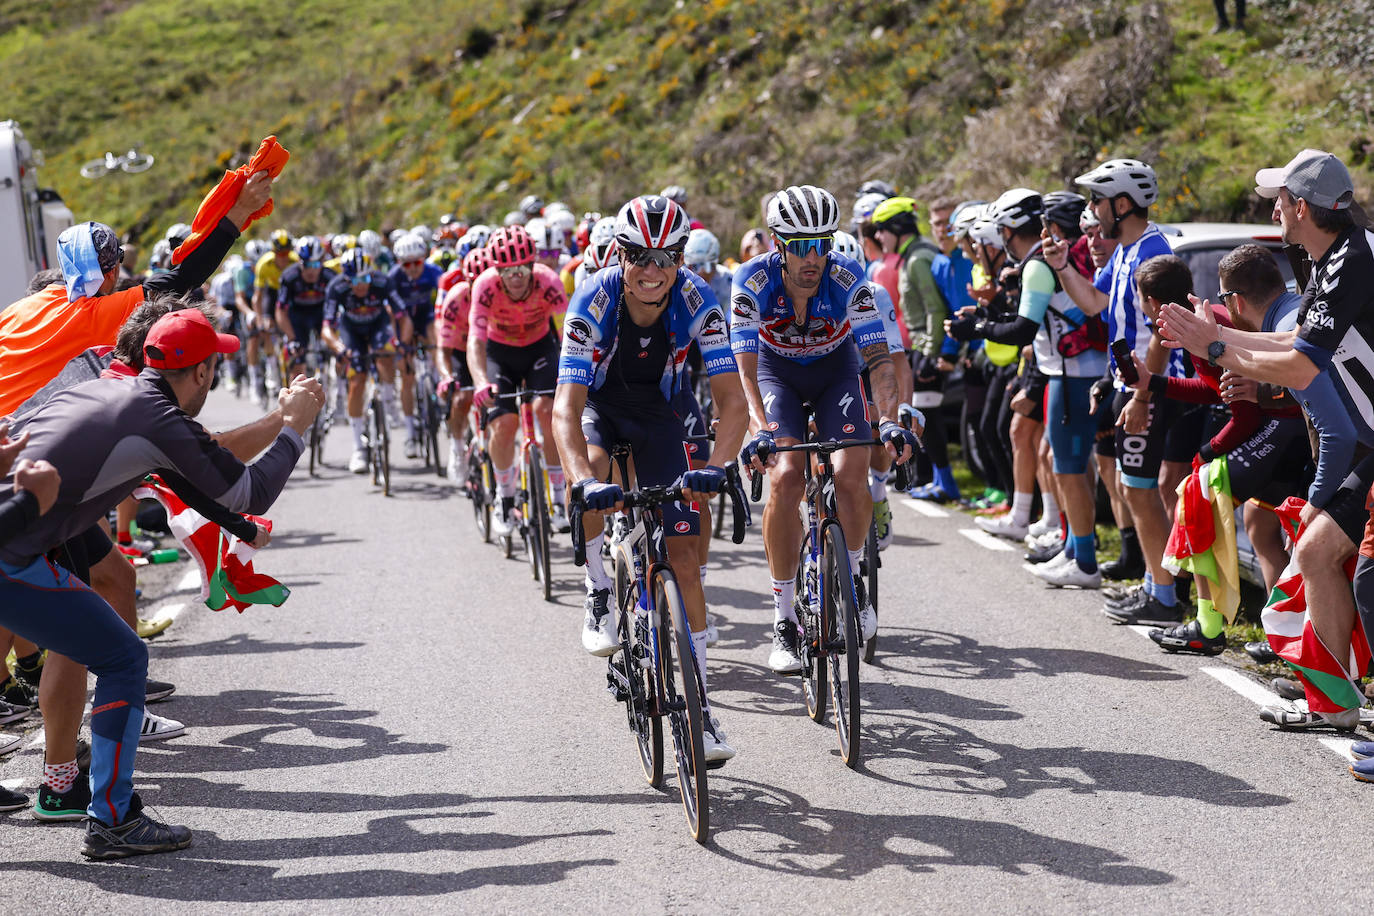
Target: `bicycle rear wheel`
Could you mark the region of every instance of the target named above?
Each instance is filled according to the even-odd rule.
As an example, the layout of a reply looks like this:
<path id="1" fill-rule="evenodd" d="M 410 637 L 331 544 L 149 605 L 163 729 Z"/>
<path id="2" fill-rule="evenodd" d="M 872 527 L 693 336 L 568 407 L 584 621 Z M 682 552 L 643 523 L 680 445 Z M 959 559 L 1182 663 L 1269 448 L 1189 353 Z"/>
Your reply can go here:
<path id="1" fill-rule="evenodd" d="M 623 637 L 620 658 L 630 689 L 626 704 L 627 721 L 635 737 L 643 773 L 649 785 L 656 789 L 661 787 L 663 775 L 663 732 L 652 668 L 655 651 L 651 644 L 647 615 L 641 618 L 637 612 L 639 592 L 634 577 L 633 562 L 623 550 L 616 550 L 614 572 L 616 608 L 620 623 Z"/>
<path id="2" fill-rule="evenodd" d="M 389 429 L 384 407 L 379 396 L 374 395 L 369 408 L 371 422 L 369 430 L 370 438 L 369 444 L 373 465 L 373 483 L 382 487 L 383 496 L 391 496 L 390 482 Z"/>
<path id="3" fill-rule="evenodd" d="M 819 623 L 816 609 L 818 597 L 808 585 L 807 570 L 811 552 L 811 535 L 809 530 L 804 536 L 799 555 L 798 566 L 795 579 L 796 611 L 799 624 L 799 652 L 802 662 L 803 692 L 808 715 L 812 720 L 819 723 L 824 721 L 827 699 L 827 674 L 824 657 L 817 650 L 819 644 L 817 638 Z"/>
<path id="4" fill-rule="evenodd" d="M 709 830 L 707 779 L 703 740 L 703 704 L 682 597 L 671 569 L 659 568 L 652 574 L 654 609 L 658 616 L 660 678 L 663 688 L 661 696 L 670 718 L 681 799 L 691 834 L 696 841 L 705 844 Z"/>
<path id="5" fill-rule="evenodd" d="M 426 431 L 426 446 L 430 454 L 436 474 L 443 479 L 446 475 L 445 464 L 440 452 L 440 439 L 439 432 L 444 426 L 444 417 L 437 395 L 431 391 L 426 398 L 429 407 Z"/>
<path id="6" fill-rule="evenodd" d="M 537 448 L 532 448 L 528 484 L 529 491 L 527 505 L 529 509 L 528 530 L 529 557 L 534 578 L 542 584 L 543 597 L 545 601 L 552 601 L 550 558 L 549 548 L 551 525 L 547 503 L 547 481 L 541 454 Z"/>
<path id="7" fill-rule="evenodd" d="M 466 486 L 473 510 L 475 523 L 484 543 L 489 543 L 491 536 L 491 520 L 493 504 L 492 488 L 494 484 L 494 474 L 489 457 L 474 445 L 469 452 Z"/>
<path id="8" fill-rule="evenodd" d="M 867 594 L 876 622 L 879 608 L 878 571 L 881 564 L 877 543 L 876 526 L 871 523 L 865 543 L 864 566 Z M 875 629 L 874 635 L 864 642 L 862 658 L 865 663 L 872 664 L 875 657 L 878 637 Z"/>
<path id="9" fill-rule="evenodd" d="M 826 525 L 823 537 L 825 574 L 823 624 L 829 651 L 831 693 L 835 714 L 835 725 L 843 761 L 852 769 L 856 769 L 861 758 L 860 737 L 860 649 L 857 606 L 852 571 L 842 531 L 837 522 Z"/>

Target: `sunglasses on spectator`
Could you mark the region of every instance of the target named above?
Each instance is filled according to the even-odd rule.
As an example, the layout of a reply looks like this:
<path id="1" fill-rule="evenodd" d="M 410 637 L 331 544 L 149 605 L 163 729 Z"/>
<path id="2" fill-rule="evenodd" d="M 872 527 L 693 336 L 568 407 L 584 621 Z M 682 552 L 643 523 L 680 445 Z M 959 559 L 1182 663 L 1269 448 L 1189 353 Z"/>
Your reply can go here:
<path id="1" fill-rule="evenodd" d="M 833 236 L 798 238 L 783 240 L 786 251 L 798 257 L 804 257 L 809 253 L 813 251 L 822 256 L 828 255 L 833 248 L 834 243 Z"/>
<path id="2" fill-rule="evenodd" d="M 1224 304 L 1227 297 L 1233 295 L 1237 295 L 1240 291 L 1232 290 L 1219 290 L 1217 294 L 1218 299 Z"/>
<path id="3" fill-rule="evenodd" d="M 513 266 L 503 267 L 498 269 L 499 275 L 504 279 L 516 279 L 522 277 L 527 276 L 532 272 L 532 268 L 528 265 L 517 265 Z"/>
<path id="4" fill-rule="evenodd" d="M 643 267 L 651 264 L 666 269 L 677 265 L 682 254 L 680 249 L 657 249 L 621 244 L 619 248 L 620 258 L 632 266 L 637 267 Z"/>

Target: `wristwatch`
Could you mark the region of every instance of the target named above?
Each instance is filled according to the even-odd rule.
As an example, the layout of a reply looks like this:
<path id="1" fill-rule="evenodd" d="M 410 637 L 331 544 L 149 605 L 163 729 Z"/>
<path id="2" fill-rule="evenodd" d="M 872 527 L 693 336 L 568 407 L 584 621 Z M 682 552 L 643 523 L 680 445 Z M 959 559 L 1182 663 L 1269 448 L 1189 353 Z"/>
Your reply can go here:
<path id="1" fill-rule="evenodd" d="M 1210 366 L 1214 367 L 1218 366 L 1217 360 L 1223 355 L 1226 349 L 1226 343 L 1219 339 L 1212 342 L 1208 345 L 1207 352 L 1208 362 Z"/>

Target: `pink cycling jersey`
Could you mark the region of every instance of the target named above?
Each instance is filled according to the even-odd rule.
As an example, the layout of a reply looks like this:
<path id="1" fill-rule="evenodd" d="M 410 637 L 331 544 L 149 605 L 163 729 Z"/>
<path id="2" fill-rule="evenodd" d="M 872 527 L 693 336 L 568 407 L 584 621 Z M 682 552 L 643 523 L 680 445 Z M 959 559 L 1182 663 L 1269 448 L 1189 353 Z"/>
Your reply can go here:
<path id="1" fill-rule="evenodd" d="M 470 285 L 466 280 L 460 280 L 450 287 L 436 312 L 435 324 L 438 342 L 441 347 L 465 351 L 469 327 Z"/>
<path id="2" fill-rule="evenodd" d="M 507 295 L 497 270 L 485 270 L 476 280 L 471 291 L 469 334 L 472 339 L 480 339 L 515 347 L 525 347 L 536 343 L 548 336 L 550 319 L 557 318 L 560 323 L 567 306 L 567 297 L 561 280 L 556 272 L 541 264 L 534 264 L 531 291 L 520 301 L 513 300 Z"/>

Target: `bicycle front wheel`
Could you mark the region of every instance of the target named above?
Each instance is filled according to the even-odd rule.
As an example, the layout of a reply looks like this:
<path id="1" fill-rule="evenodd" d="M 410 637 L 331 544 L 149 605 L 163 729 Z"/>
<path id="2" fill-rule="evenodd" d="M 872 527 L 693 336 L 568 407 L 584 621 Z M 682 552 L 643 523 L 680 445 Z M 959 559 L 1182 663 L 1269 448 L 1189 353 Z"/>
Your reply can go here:
<path id="1" fill-rule="evenodd" d="M 467 488 L 473 511 L 475 523 L 484 543 L 489 543 L 491 535 L 491 520 L 493 504 L 492 488 L 494 484 L 494 474 L 489 457 L 474 444 L 469 450 L 467 474 Z"/>
<path id="2" fill-rule="evenodd" d="M 656 652 L 652 644 L 647 614 L 640 616 L 638 612 L 639 591 L 634 575 L 633 561 L 623 549 L 616 549 L 615 554 L 614 574 L 616 610 L 622 633 L 629 632 L 621 641 L 628 651 L 622 650 L 620 659 L 629 687 L 626 710 L 629 727 L 634 735 L 644 776 L 650 787 L 661 788 L 663 773 L 663 731 L 652 667 Z"/>
<path id="3" fill-rule="evenodd" d="M 837 522 L 826 525 L 824 536 L 824 608 L 822 614 L 823 628 L 829 649 L 831 696 L 835 713 L 835 725 L 843 761 L 852 769 L 857 769 L 861 758 L 860 743 L 860 649 L 857 605 L 853 575 L 843 533 Z"/>
<path id="4" fill-rule="evenodd" d="M 543 597 L 545 601 L 552 601 L 549 546 L 551 525 L 547 503 L 547 481 L 541 454 L 537 448 L 531 448 L 528 481 L 528 545 L 533 577 L 542 584 Z"/>
<path id="5" fill-rule="evenodd" d="M 671 569 L 661 568 L 653 573 L 654 612 L 658 614 L 659 658 L 662 701 L 669 713 L 675 752 L 680 795 L 691 834 L 697 842 L 705 844 L 709 830 L 707 779 L 702 731 L 704 706 L 682 597 Z"/>
<path id="6" fill-rule="evenodd" d="M 864 571 L 866 578 L 867 594 L 876 622 L 879 608 L 878 571 L 881 564 L 877 543 L 876 525 L 870 524 L 868 535 L 865 542 Z M 864 642 L 862 658 L 865 663 L 873 664 L 878 640 L 876 629 L 874 635 Z"/>
<path id="7" fill-rule="evenodd" d="M 808 583 L 807 570 L 811 562 L 812 540 L 809 530 L 804 536 L 799 555 L 795 584 L 795 605 L 799 631 L 799 655 L 803 664 L 802 675 L 804 697 L 809 718 L 818 723 L 824 722 L 827 700 L 827 676 L 824 654 L 819 651 L 820 643 L 817 637 L 819 627 L 817 582 Z"/>

